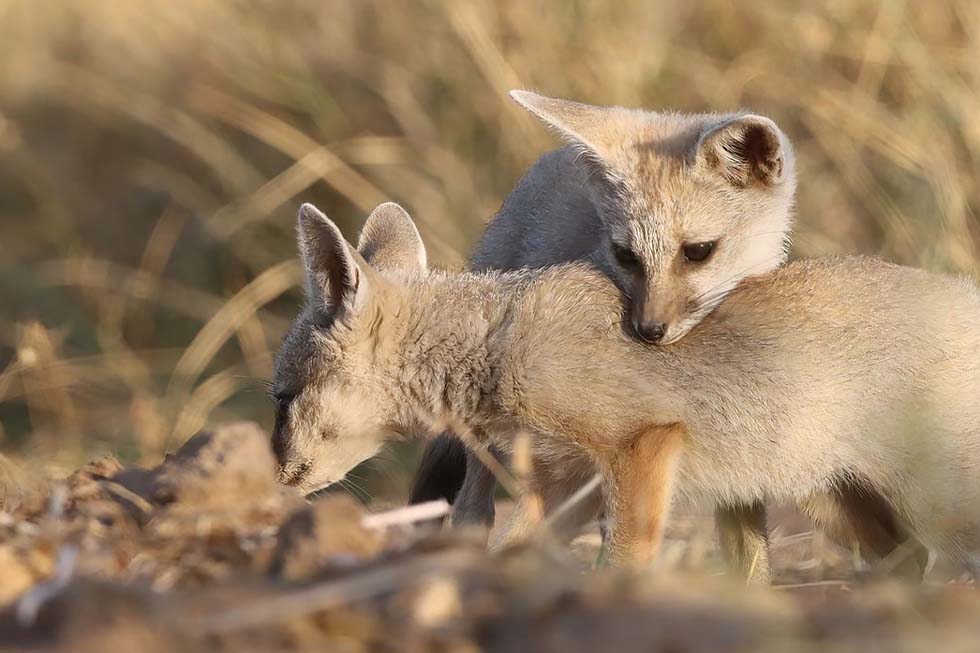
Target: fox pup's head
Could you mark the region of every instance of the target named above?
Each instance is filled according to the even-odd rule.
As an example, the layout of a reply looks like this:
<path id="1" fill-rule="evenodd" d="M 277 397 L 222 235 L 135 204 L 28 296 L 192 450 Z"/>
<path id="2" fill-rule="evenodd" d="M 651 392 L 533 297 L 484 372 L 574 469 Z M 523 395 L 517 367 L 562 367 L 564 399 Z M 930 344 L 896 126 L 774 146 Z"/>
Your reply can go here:
<path id="1" fill-rule="evenodd" d="M 572 143 L 590 174 L 590 194 L 608 234 L 602 254 L 610 271 L 631 297 L 631 320 L 636 334 L 645 341 L 661 344 L 676 342 L 698 323 L 745 277 L 764 273 L 780 265 L 787 255 L 795 181 L 794 159 L 791 145 L 773 120 L 753 114 L 703 115 L 663 114 L 617 107 L 598 107 L 542 96 L 526 91 L 512 91 L 514 99 Z"/>
<path id="2" fill-rule="evenodd" d="M 280 480 L 309 493 L 339 480 L 357 464 L 374 456 L 383 445 L 385 436 L 397 431 L 393 393 L 385 389 L 382 368 L 390 359 L 378 333 L 398 326 L 385 315 L 397 312 L 399 296 L 389 276 L 426 269 L 426 253 L 414 224 L 402 208 L 389 202 L 375 209 L 364 226 L 356 249 L 348 244 L 335 224 L 309 203 L 301 207 L 298 218 L 298 244 L 305 271 L 306 304 L 287 333 L 275 361 L 271 390 L 276 408 L 273 448 L 279 463 Z"/>

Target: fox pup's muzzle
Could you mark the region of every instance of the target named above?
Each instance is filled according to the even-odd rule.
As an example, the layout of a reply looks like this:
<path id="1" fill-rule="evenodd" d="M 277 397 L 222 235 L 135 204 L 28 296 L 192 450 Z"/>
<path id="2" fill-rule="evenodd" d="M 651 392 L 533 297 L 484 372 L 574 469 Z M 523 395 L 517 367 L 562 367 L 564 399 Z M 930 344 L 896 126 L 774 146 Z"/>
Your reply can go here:
<path id="1" fill-rule="evenodd" d="M 661 322 L 642 322 L 637 320 L 633 320 L 634 331 L 639 338 L 645 342 L 652 344 L 660 343 L 667 331 L 667 325 Z"/>

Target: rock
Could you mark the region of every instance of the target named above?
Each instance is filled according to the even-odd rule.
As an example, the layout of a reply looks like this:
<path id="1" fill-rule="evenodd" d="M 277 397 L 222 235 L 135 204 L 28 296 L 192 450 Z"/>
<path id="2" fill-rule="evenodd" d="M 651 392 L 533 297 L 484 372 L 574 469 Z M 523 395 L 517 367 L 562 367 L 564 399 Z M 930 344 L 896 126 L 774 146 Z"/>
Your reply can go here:
<path id="1" fill-rule="evenodd" d="M 296 511 L 287 519 L 280 530 L 278 543 L 271 565 L 271 572 L 293 580 L 309 577 L 332 558 L 355 559 L 365 559 L 375 555 L 382 549 L 383 537 L 376 531 L 365 528 L 362 524 L 364 512 L 360 505 L 348 496 L 332 495 L 319 500 Z"/>
<path id="2" fill-rule="evenodd" d="M 220 427 L 212 432 L 203 432 L 193 437 L 174 454 L 169 456 L 154 472 L 151 501 L 158 504 L 187 503 L 200 507 L 233 504 L 252 501 L 256 498 L 276 495 L 281 491 L 275 475 L 275 462 L 268 437 L 255 423 L 242 422 Z"/>

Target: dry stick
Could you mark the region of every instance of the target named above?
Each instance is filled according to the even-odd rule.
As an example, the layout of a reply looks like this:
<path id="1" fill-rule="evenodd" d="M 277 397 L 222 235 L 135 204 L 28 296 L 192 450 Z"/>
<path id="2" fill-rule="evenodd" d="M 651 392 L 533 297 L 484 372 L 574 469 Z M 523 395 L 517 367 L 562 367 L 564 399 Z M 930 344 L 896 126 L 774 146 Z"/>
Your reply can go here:
<path id="1" fill-rule="evenodd" d="M 771 589 L 776 590 L 787 590 L 800 589 L 812 587 L 839 587 L 843 589 L 848 589 L 853 585 L 853 581 L 847 580 L 840 580 L 829 579 L 807 582 L 776 585 L 771 585 Z"/>
<path id="2" fill-rule="evenodd" d="M 886 574 L 890 574 L 896 570 L 902 564 L 907 560 L 913 558 L 916 553 L 916 542 L 910 538 L 902 542 L 878 563 L 878 570 Z M 932 569 L 936 561 L 936 554 L 932 549 L 928 549 L 926 563 L 922 571 L 923 576 L 929 573 Z"/>
<path id="3" fill-rule="evenodd" d="M 514 476 L 485 449 L 479 446 L 469 431 L 463 431 L 458 434 L 470 448 L 484 466 L 488 468 L 495 477 L 513 498 L 534 492 L 532 475 L 533 465 L 532 459 L 533 453 L 529 434 L 522 432 L 515 439 L 514 464 L 518 477 Z M 589 496 L 601 483 L 600 474 L 595 474 L 592 478 L 564 501 L 539 526 L 540 533 L 550 531 L 556 521 Z M 541 508 L 540 499 L 536 505 Z"/>
<path id="4" fill-rule="evenodd" d="M 514 437 L 512 459 L 512 466 L 521 486 L 524 490 L 523 500 L 527 503 L 528 514 L 536 521 L 540 523 L 544 515 L 544 508 L 542 499 L 534 482 L 533 454 L 530 436 L 527 432 L 521 431 Z"/>
<path id="5" fill-rule="evenodd" d="M 192 627 L 198 635 L 204 636 L 248 628 L 256 628 L 380 596 L 404 583 L 410 582 L 433 572 L 457 571 L 476 561 L 479 557 L 471 551 L 451 550 L 419 557 L 382 568 L 353 574 L 340 580 L 264 597 L 248 602 L 243 606 L 205 616 Z"/>
<path id="6" fill-rule="evenodd" d="M 760 554 L 760 550 L 757 550 L 754 555 L 752 560 L 750 566 L 745 583 L 746 585 L 751 584 L 751 580 L 753 576 L 756 569 Z"/>
<path id="7" fill-rule="evenodd" d="M 600 487 L 601 483 L 601 476 L 597 473 L 558 506 L 547 518 L 543 523 L 541 529 L 551 529 L 555 522 L 577 505 L 583 501 L 594 491 Z"/>
<path id="8" fill-rule="evenodd" d="M 517 497 L 524 493 L 525 489 L 521 487 L 519 482 L 481 443 L 477 442 L 470 431 L 466 429 L 456 430 L 457 436 L 464 441 L 468 448 L 484 466 L 488 468 L 497 480 L 512 497 Z"/>
<path id="9" fill-rule="evenodd" d="M 153 512 L 153 506 L 145 499 L 139 495 L 118 483 L 113 481 L 105 480 L 99 482 L 103 488 L 119 497 L 129 501 L 145 514 L 149 514 Z"/>

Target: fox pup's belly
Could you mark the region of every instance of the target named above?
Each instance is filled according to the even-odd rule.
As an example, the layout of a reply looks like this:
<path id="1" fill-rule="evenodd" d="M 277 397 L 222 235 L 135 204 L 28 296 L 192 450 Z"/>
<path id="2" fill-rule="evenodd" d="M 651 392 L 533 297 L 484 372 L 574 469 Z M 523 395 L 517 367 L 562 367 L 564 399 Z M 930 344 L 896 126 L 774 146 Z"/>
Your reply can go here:
<path id="1" fill-rule="evenodd" d="M 816 457 L 811 459 L 796 457 L 754 455 L 744 452 L 740 455 L 731 457 L 717 456 L 703 457 L 694 452 L 684 454 L 679 465 L 676 489 L 681 498 L 694 503 L 715 505 L 750 503 L 756 501 L 799 501 L 814 493 L 829 489 L 839 469 L 834 463 Z"/>

